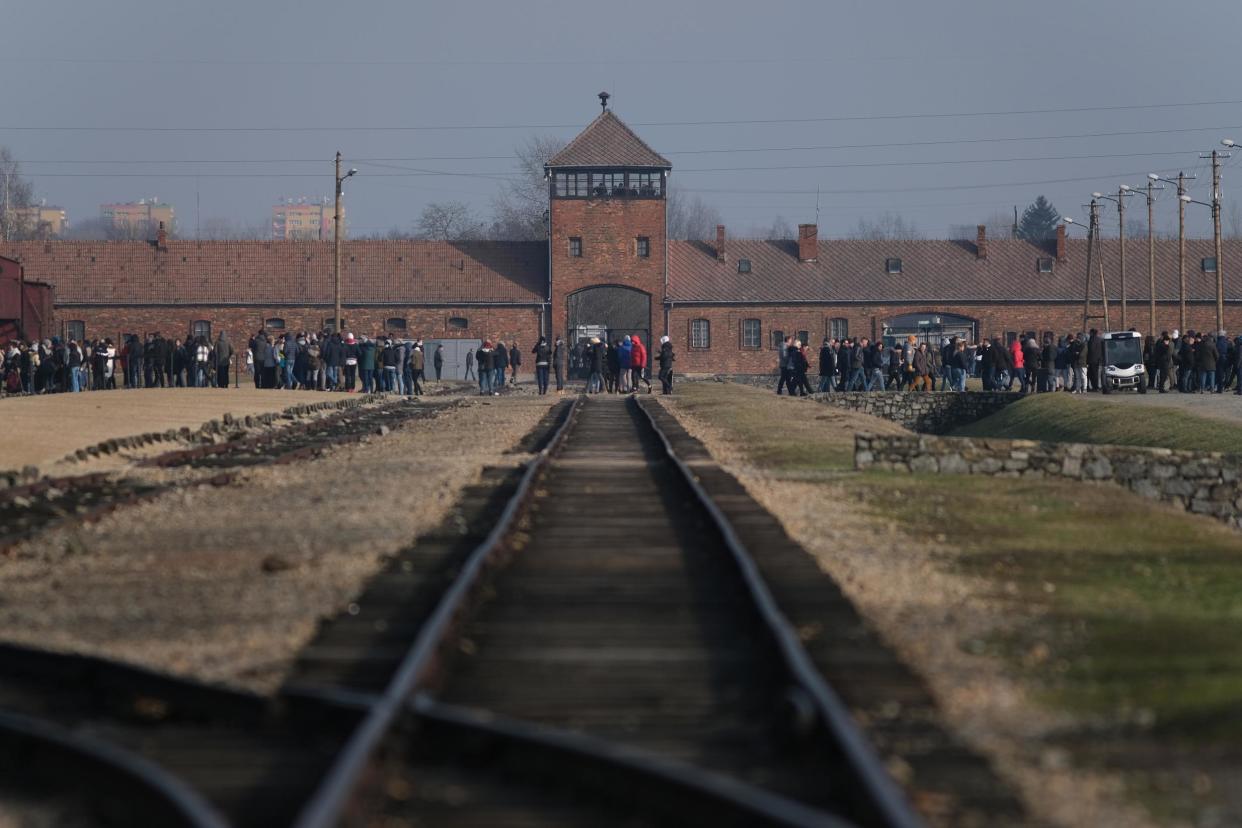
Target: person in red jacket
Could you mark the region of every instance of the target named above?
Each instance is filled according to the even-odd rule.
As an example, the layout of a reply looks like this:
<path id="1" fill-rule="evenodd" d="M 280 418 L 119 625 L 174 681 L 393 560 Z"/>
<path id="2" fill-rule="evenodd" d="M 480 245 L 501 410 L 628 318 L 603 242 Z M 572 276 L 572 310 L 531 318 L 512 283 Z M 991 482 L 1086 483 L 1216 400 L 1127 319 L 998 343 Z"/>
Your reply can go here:
<path id="1" fill-rule="evenodd" d="M 1010 344 L 1010 350 L 1013 366 L 1013 370 L 1011 374 L 1005 390 L 1010 392 L 1015 381 L 1017 381 L 1021 391 L 1025 392 L 1027 384 L 1024 357 L 1021 340 L 1020 336 Z"/>
<path id="2" fill-rule="evenodd" d="M 645 371 L 647 363 L 647 352 L 637 335 L 631 335 L 631 359 L 630 363 L 631 375 L 631 393 L 637 393 L 639 382 L 646 384 L 648 393 L 652 394 L 652 386 L 645 376 Z"/>

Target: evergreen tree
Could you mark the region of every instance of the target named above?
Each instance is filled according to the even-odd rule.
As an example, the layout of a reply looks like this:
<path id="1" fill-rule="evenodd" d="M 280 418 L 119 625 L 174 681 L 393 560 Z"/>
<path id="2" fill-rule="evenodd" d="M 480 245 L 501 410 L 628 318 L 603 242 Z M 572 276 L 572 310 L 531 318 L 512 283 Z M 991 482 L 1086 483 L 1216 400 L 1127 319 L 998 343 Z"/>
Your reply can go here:
<path id="1" fill-rule="evenodd" d="M 1018 226 L 1018 234 L 1019 238 L 1030 241 L 1041 241 L 1055 236 L 1057 226 L 1061 220 L 1061 216 L 1053 205 L 1041 195 L 1024 210 Z"/>

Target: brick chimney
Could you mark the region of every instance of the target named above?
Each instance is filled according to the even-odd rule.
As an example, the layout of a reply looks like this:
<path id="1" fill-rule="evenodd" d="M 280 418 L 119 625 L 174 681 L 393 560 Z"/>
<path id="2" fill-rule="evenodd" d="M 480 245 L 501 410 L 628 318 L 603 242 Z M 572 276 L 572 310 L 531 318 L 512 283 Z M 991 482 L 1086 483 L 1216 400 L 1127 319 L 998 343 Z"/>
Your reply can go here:
<path id="1" fill-rule="evenodd" d="M 726 229 L 724 224 L 718 224 L 716 227 L 716 243 L 715 247 L 717 260 L 723 262 L 727 260 L 726 247 Z"/>
<path id="2" fill-rule="evenodd" d="M 816 262 L 818 253 L 817 230 L 817 224 L 800 224 L 798 228 L 798 257 L 800 262 Z"/>
<path id="3" fill-rule="evenodd" d="M 976 251 L 977 259 L 983 260 L 987 258 L 988 248 L 987 249 L 986 226 L 980 223 L 977 227 Z"/>
<path id="4" fill-rule="evenodd" d="M 167 248 L 167 238 L 165 225 L 164 221 L 160 221 L 158 226 L 157 239 L 157 247 L 162 250 Z"/>
<path id="5" fill-rule="evenodd" d="M 1062 224 L 1058 224 L 1056 230 L 1056 261 L 1063 263 L 1067 261 L 1066 227 Z"/>

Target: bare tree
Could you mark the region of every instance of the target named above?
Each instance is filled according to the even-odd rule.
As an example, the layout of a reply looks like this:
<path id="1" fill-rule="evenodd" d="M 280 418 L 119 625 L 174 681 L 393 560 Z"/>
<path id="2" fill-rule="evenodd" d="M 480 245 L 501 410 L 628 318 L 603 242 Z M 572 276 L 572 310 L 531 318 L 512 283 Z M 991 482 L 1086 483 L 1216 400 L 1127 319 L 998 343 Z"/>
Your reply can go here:
<path id="1" fill-rule="evenodd" d="M 710 240 L 715 238 L 715 227 L 724 222 L 718 210 L 704 201 L 699 195 L 688 196 L 675 187 L 669 187 L 666 206 L 667 212 L 668 234 L 669 239 Z"/>
<path id="2" fill-rule="evenodd" d="M 1224 236 L 1233 239 L 1242 238 L 1242 207 L 1236 199 L 1229 201 L 1225 210 Z"/>
<path id="3" fill-rule="evenodd" d="M 859 218 L 855 230 L 850 233 L 850 238 L 872 240 L 901 239 L 919 239 L 923 237 L 915 225 L 898 213 L 890 211 L 885 211 L 873 219 Z"/>
<path id="4" fill-rule="evenodd" d="M 28 237 L 36 229 L 30 212 L 25 209 L 32 205 L 34 199 L 32 183 L 20 175 L 20 165 L 8 147 L 0 146 L 0 239 L 20 239 Z"/>
<path id="5" fill-rule="evenodd" d="M 766 240 L 788 240 L 796 238 L 796 232 L 791 222 L 782 215 L 777 215 L 762 237 Z"/>
<path id="6" fill-rule="evenodd" d="M 476 217 L 468 205 L 461 201 L 431 202 L 422 211 L 415 225 L 415 237 L 420 239 L 441 240 L 472 239 L 479 238 L 483 233 L 484 226 L 482 221 Z"/>
<path id="7" fill-rule="evenodd" d="M 1014 223 L 1013 216 L 1003 211 L 995 211 L 978 223 L 985 225 L 987 236 L 992 239 L 1009 239 L 1014 237 Z M 953 239 L 975 239 L 977 234 L 977 225 L 957 224 L 951 224 L 948 229 L 948 238 Z"/>
<path id="8" fill-rule="evenodd" d="M 544 165 L 566 145 L 561 139 L 551 136 L 533 136 L 515 150 L 520 176 L 502 184 L 500 191 L 492 200 L 493 219 L 487 234 L 490 238 L 512 240 L 540 240 L 546 237 L 544 213 L 548 208 L 548 184 L 544 177 Z"/>

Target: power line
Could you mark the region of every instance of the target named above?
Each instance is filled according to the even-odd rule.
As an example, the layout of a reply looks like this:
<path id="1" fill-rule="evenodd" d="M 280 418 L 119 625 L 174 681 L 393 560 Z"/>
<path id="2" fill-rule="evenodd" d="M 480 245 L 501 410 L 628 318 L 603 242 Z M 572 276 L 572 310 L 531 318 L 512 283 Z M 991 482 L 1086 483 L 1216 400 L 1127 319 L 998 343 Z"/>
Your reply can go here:
<path id="1" fill-rule="evenodd" d="M 686 121 L 665 121 L 635 122 L 630 126 L 645 127 L 757 125 L 828 123 L 867 121 L 1013 116 L 1067 113 L 1089 113 L 1232 105 L 1242 104 L 1242 100 L 1218 100 L 1146 104 L 1050 108 L 1015 110 L 899 113 L 828 116 L 803 118 L 737 119 Z M 167 132 L 225 133 L 230 132 L 256 133 L 261 132 L 395 132 L 581 128 L 581 123 L 568 124 L 488 124 L 466 125 L 365 126 L 229 127 L 81 126 L 0 126 L 0 130 L 21 131 Z"/>
<path id="2" fill-rule="evenodd" d="M 830 164 L 781 165 L 765 166 L 702 168 L 680 169 L 679 173 L 782 170 L 894 167 L 947 166 L 997 163 L 1054 161 L 1141 157 L 1172 156 L 1183 156 L 1189 153 L 1178 151 L 1164 151 L 1162 152 L 1123 153 L 1055 156 L 1021 157 L 982 159 L 914 161 L 853 162 Z"/>
<path id="3" fill-rule="evenodd" d="M 1052 184 L 1077 183 L 1119 179 L 1146 174 L 1152 170 L 1143 170 L 1105 175 L 1028 181 L 1006 182 L 971 185 L 951 185 L 920 187 L 906 187 L 889 189 L 879 188 L 821 189 L 820 193 L 828 195 L 833 194 L 853 195 L 864 194 L 898 194 L 912 192 L 925 192 L 969 190 L 1010 187 L 1042 186 Z M 813 189 L 755 189 L 683 188 L 681 192 L 702 193 L 730 193 L 743 194 L 812 195 L 818 191 Z"/>
<path id="4" fill-rule="evenodd" d="M 832 169 L 959 166 L 966 165 L 1148 157 L 1181 156 L 1190 154 L 1182 151 L 1136 152 L 1049 156 L 1025 156 L 1001 158 L 911 161 L 849 162 L 825 164 L 800 164 L 680 169 L 678 174 L 729 172 Z M 32 176 L 52 178 L 86 178 L 143 177 L 179 178 L 187 177 L 222 178 L 275 178 L 288 177 L 300 178 L 320 176 L 318 172 L 296 173 L 265 173 L 261 172 L 231 173 L 50 173 L 33 172 Z M 427 169 L 351 159 L 351 162 L 370 167 L 399 171 L 405 175 L 390 173 L 362 173 L 359 177 L 413 177 L 417 176 L 478 178 L 501 181 L 508 181 L 524 177 L 522 171 L 485 173 L 477 172 Z"/>

